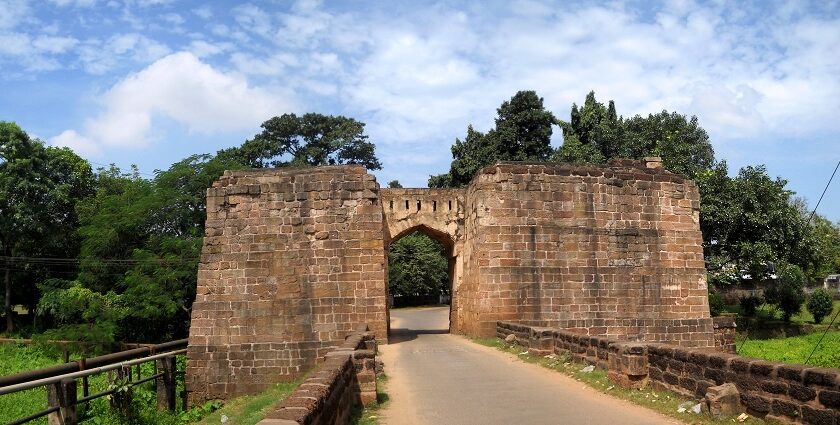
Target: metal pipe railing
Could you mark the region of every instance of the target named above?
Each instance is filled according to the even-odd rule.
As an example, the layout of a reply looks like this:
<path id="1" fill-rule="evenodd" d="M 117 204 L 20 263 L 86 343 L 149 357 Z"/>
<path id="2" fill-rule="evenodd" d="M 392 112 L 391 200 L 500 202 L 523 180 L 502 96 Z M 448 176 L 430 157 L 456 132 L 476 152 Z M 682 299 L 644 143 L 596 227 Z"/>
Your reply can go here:
<path id="1" fill-rule="evenodd" d="M 186 353 L 187 349 L 181 349 L 123 362 L 93 368 L 89 368 L 82 371 L 67 373 L 60 375 L 55 375 L 40 379 L 17 383 L 10 385 L 0 387 L 0 395 L 16 392 L 60 382 L 64 379 L 73 379 L 88 376 L 121 368 L 125 366 L 130 366 L 147 362 L 162 358 Z"/>
<path id="2" fill-rule="evenodd" d="M 22 372 L 17 374 L 0 377 L 0 391 L 9 386 L 32 381 L 39 380 L 95 368 L 113 363 L 137 358 L 158 353 L 187 347 L 188 339 L 181 339 L 151 346 L 113 353 L 54 366 L 35 370 Z M 1 395 L 6 392 L 0 392 Z"/>

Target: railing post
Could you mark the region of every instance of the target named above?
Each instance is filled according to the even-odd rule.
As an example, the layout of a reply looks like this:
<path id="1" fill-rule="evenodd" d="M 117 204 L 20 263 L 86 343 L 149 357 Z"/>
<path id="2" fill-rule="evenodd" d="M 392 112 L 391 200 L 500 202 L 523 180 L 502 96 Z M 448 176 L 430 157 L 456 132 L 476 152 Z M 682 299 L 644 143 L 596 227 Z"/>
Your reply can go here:
<path id="1" fill-rule="evenodd" d="M 48 406 L 53 407 L 57 406 L 60 408 L 58 412 L 53 413 L 48 416 L 48 421 L 49 425 L 77 425 L 76 399 L 77 401 L 76 383 L 75 379 L 65 379 L 60 382 L 47 386 L 48 394 Z"/>
<path id="2" fill-rule="evenodd" d="M 155 360 L 157 372 L 163 375 L 156 378 L 157 404 L 158 409 L 163 410 L 176 411 L 176 380 L 175 376 L 176 366 L 176 356 L 170 356 Z"/>

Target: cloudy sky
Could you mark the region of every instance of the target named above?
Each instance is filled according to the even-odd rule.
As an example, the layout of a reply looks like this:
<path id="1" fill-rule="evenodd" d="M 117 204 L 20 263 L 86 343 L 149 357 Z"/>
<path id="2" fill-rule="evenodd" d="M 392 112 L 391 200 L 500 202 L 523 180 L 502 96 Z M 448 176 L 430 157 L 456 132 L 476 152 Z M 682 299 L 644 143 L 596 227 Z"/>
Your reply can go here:
<path id="1" fill-rule="evenodd" d="M 619 114 L 626 116 L 668 110 L 696 116 L 711 136 L 718 158 L 727 159 L 733 172 L 743 165 L 766 164 L 771 174 L 789 179 L 789 187 L 814 205 L 840 156 L 840 5 L 839 1 L 743 2 L 570 2 L 504 1 L 448 2 L 398 1 L 364 2 L 272 1 L 248 3 L 175 0 L 0 0 L 0 120 L 16 121 L 31 134 L 51 144 L 69 146 L 96 164 L 138 165 L 147 174 L 194 153 L 211 153 L 255 135 L 264 120 L 290 111 L 348 115 L 364 122 L 385 168 L 376 173 L 381 184 L 395 178 L 407 186 L 425 186 L 428 175 L 445 172 L 451 159 L 449 147 L 471 122 L 480 131 L 490 128 L 498 105 L 521 89 L 534 89 L 559 117 L 567 119 L 572 102 L 581 103 L 591 89 L 601 101 L 615 99 Z M 836 179 L 819 211 L 840 221 L 840 182 Z"/>

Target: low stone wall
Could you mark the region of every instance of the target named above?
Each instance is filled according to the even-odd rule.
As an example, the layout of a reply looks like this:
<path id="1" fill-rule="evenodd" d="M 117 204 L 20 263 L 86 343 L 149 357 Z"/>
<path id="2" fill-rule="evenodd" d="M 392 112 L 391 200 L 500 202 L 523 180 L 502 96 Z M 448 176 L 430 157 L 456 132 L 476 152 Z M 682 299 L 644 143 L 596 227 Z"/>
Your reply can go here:
<path id="1" fill-rule="evenodd" d="M 721 315 L 723 316 L 713 317 L 714 341 L 714 345 L 717 350 L 730 353 L 736 353 L 736 344 L 737 330 L 736 317 L 733 315 Z"/>
<path id="2" fill-rule="evenodd" d="M 516 323 L 497 322 L 497 336 L 504 338 L 514 334 L 518 343 L 527 347 L 532 354 L 545 355 L 550 353 L 570 355 L 573 360 L 593 364 L 608 371 L 609 379 L 616 384 L 628 388 L 641 388 L 649 385 L 654 388 L 671 390 L 690 397 L 703 398 L 710 387 L 731 383 L 737 387 L 741 403 L 750 415 L 788 422 L 815 424 L 840 425 L 840 370 L 770 362 L 743 357 L 713 349 L 690 348 L 658 343 L 616 341 L 608 338 L 579 335 L 565 330 L 534 327 Z"/>
<path id="3" fill-rule="evenodd" d="M 376 401 L 376 342 L 374 336 L 365 325 L 347 337 L 344 343 L 333 351 L 325 355 L 316 369 L 290 396 L 281 402 L 258 425 L 286 425 L 303 424 L 310 425 L 347 424 L 351 414 L 356 407 L 364 406 Z"/>

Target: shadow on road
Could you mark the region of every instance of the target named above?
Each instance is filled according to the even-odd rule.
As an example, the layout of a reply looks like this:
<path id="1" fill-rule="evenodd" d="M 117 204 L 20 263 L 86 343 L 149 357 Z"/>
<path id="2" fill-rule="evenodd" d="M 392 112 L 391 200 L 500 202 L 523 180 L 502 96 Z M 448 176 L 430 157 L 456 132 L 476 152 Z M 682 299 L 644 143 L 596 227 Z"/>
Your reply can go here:
<path id="1" fill-rule="evenodd" d="M 418 329 L 396 328 L 391 328 L 388 340 L 389 344 L 395 344 L 415 340 L 418 335 L 429 334 L 449 334 L 449 329 Z"/>

